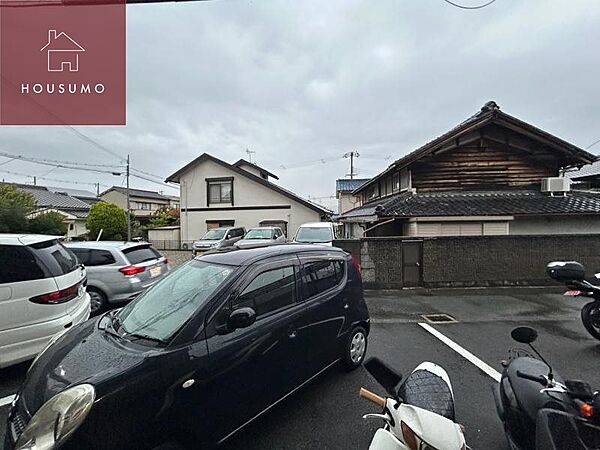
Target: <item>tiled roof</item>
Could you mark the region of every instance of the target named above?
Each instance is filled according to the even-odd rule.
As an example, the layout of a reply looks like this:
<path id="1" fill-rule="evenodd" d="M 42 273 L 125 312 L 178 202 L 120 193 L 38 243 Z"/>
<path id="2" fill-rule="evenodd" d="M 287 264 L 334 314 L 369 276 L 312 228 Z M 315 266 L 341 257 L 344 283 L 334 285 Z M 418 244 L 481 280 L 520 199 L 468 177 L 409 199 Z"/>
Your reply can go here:
<path id="1" fill-rule="evenodd" d="M 89 210 L 90 206 L 88 203 L 60 192 L 53 192 L 47 188 L 42 186 L 20 185 L 16 185 L 19 189 L 29 193 L 33 196 L 36 202 L 37 206 L 41 208 L 46 207 L 52 207 L 57 209 L 72 210 L 70 209 Z"/>
<path id="2" fill-rule="evenodd" d="M 579 170 L 569 171 L 565 173 L 565 176 L 571 179 L 576 181 L 584 179 L 588 177 L 596 177 L 600 176 L 600 160 L 591 164 L 583 166 Z"/>
<path id="3" fill-rule="evenodd" d="M 129 190 L 130 196 L 150 198 L 163 200 L 168 201 L 167 197 L 159 193 L 160 192 L 146 190 L 136 189 L 130 188 Z M 114 186 L 100 194 L 101 196 L 106 193 L 112 190 L 125 194 L 126 194 L 127 188 L 118 186 Z"/>
<path id="4" fill-rule="evenodd" d="M 572 191 L 562 195 L 548 195 L 535 190 L 508 190 L 504 191 L 441 192 L 415 193 L 406 192 L 361 206 L 343 214 L 341 218 L 347 218 L 377 215 L 381 217 L 407 217 L 466 216 L 524 215 L 600 214 L 600 194 L 580 191 Z"/>
<path id="5" fill-rule="evenodd" d="M 368 178 L 364 179 L 340 179 L 336 180 L 336 192 L 341 191 L 353 191 L 369 180 Z"/>
<path id="6" fill-rule="evenodd" d="M 97 195 L 91 191 L 76 189 L 67 188 L 59 187 L 52 187 L 48 186 L 47 189 L 56 193 L 64 193 L 73 197 L 84 199 L 82 198 L 89 199 L 97 199 Z"/>

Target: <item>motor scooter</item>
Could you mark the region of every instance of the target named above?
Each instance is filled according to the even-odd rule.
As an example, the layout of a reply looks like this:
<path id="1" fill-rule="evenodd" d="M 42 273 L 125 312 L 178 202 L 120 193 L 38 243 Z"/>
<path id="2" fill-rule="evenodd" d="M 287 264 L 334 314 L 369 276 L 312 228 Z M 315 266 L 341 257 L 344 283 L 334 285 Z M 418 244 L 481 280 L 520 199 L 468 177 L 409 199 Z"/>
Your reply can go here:
<path id="1" fill-rule="evenodd" d="M 582 306 L 581 317 L 584 326 L 590 335 L 599 340 L 600 340 L 600 287 L 593 284 L 585 280 L 585 267 L 580 263 L 573 261 L 568 262 L 560 261 L 556 261 L 548 264 L 546 268 L 546 272 L 550 277 L 567 285 L 568 289 L 564 294 L 572 297 L 584 297 L 594 299 Z M 600 274 L 596 273 L 595 278 L 600 280 Z"/>
<path id="2" fill-rule="evenodd" d="M 363 419 L 375 419 L 384 421 L 383 428 L 377 429 L 368 450 L 463 450 L 467 449 L 462 427 L 455 422 L 454 397 L 449 377 L 443 368 L 431 362 L 423 362 L 401 383 L 403 376 L 376 358 L 371 358 L 363 364 L 367 370 L 386 391 L 389 397 L 382 397 L 362 387 L 359 395 L 381 407 L 382 413 L 364 415 Z"/>
<path id="3" fill-rule="evenodd" d="M 600 396 L 598 392 L 593 392 L 589 384 L 580 380 L 563 380 L 561 376 L 554 371 L 550 365 L 532 345 L 537 338 L 537 331 L 528 327 L 518 327 L 512 330 L 511 335 L 516 342 L 528 345 L 530 350 L 516 348 L 509 350 L 509 359 L 503 362 L 504 370 L 499 384 L 492 387 L 498 415 L 503 423 L 505 432 L 510 448 L 514 450 L 545 449 L 591 450 L 600 448 Z"/>

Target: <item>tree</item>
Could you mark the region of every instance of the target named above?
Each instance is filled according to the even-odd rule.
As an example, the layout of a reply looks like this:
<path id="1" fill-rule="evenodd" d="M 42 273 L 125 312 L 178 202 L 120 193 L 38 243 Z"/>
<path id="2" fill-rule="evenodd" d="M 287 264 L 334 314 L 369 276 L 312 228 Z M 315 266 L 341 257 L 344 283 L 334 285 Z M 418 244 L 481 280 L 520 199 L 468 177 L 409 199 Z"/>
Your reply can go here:
<path id="1" fill-rule="evenodd" d="M 28 224 L 26 215 L 31 212 L 35 206 L 35 200 L 32 195 L 19 189 L 15 186 L 10 184 L 0 183 L 0 232 L 26 232 Z"/>
<path id="2" fill-rule="evenodd" d="M 29 232 L 33 233 L 64 236 L 67 231 L 67 225 L 64 221 L 64 216 L 58 212 L 52 211 L 46 213 L 40 214 L 29 220 Z"/>
<path id="3" fill-rule="evenodd" d="M 100 201 L 91 206 L 86 223 L 91 239 L 96 239 L 102 229 L 101 240 L 122 240 L 126 238 L 127 234 L 127 216 L 125 210 L 114 204 Z"/>
<path id="4" fill-rule="evenodd" d="M 148 223 L 147 228 L 155 228 L 177 224 L 179 220 L 179 210 L 173 208 L 169 208 L 165 207 L 157 210 L 153 214 L 151 218 Z"/>

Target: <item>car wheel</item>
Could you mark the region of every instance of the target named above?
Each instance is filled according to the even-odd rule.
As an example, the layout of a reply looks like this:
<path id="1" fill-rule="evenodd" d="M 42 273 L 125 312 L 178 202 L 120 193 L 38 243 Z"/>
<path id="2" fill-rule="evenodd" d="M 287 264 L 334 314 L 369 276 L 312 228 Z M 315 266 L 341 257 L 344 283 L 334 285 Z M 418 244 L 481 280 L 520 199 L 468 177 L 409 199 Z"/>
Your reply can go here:
<path id="1" fill-rule="evenodd" d="M 91 315 L 96 315 L 103 311 L 107 306 L 107 300 L 106 296 L 103 292 L 98 289 L 94 288 L 88 288 L 87 291 L 90 296 Z"/>
<path id="2" fill-rule="evenodd" d="M 354 328 L 349 335 L 348 341 L 347 341 L 344 359 L 345 366 L 348 371 L 353 370 L 359 367 L 363 362 L 366 354 L 367 346 L 367 334 L 364 328 L 359 326 Z"/>

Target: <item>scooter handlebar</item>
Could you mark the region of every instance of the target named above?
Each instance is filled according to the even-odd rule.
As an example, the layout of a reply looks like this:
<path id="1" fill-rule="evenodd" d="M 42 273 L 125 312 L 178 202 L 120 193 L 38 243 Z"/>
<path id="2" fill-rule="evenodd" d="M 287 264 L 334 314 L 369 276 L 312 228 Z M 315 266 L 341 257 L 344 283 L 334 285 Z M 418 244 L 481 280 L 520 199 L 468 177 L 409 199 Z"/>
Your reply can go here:
<path id="1" fill-rule="evenodd" d="M 528 380 L 540 383 L 544 387 L 548 385 L 548 383 L 547 379 L 543 376 L 537 376 L 528 374 L 517 370 L 516 375 L 521 378 L 528 379 Z"/>
<path id="2" fill-rule="evenodd" d="M 361 388 L 359 392 L 359 396 L 368 400 L 382 407 L 385 407 L 386 403 L 386 399 L 364 388 Z"/>

